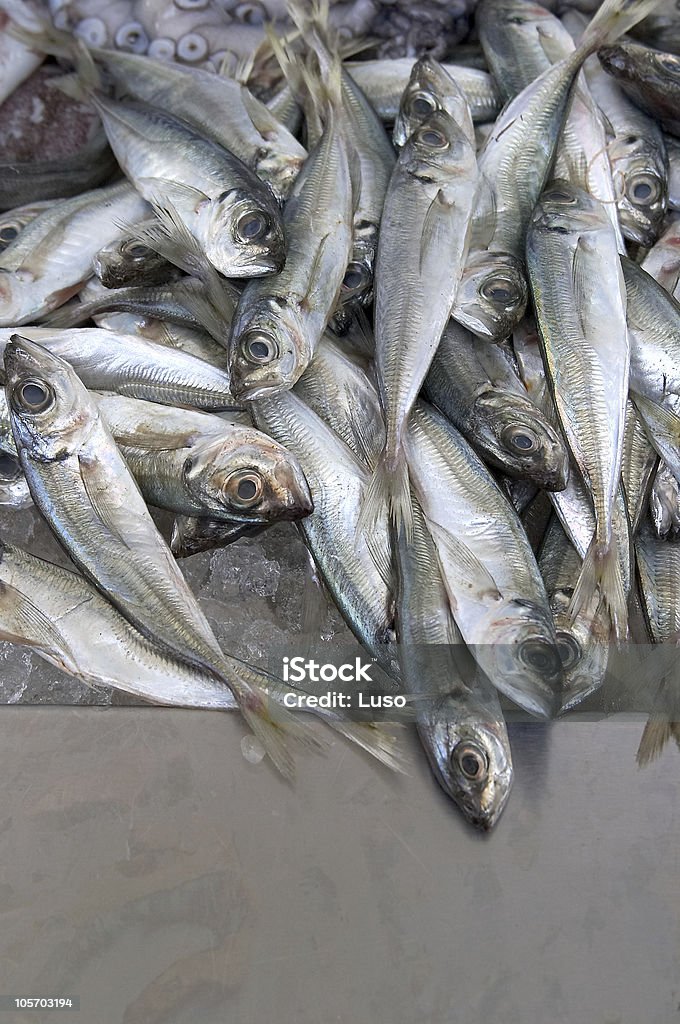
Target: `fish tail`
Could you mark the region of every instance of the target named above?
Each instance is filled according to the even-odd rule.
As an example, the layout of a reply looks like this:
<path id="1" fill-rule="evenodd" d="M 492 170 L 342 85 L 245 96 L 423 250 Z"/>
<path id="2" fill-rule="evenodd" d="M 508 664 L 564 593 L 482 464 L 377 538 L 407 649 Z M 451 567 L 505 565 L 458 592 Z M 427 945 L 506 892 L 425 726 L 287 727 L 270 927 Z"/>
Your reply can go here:
<path id="1" fill-rule="evenodd" d="M 408 463 L 403 449 L 399 446 L 394 457 L 384 451 L 377 464 L 364 496 L 358 523 L 358 532 L 367 532 L 376 522 L 385 508 L 389 509 L 389 514 L 397 532 L 403 527 L 409 543 L 413 534 L 413 511 L 411 499 L 410 480 Z"/>
<path id="2" fill-rule="evenodd" d="M 240 662 L 224 676 L 238 702 L 240 711 L 249 727 L 260 742 L 272 762 L 285 778 L 292 779 L 295 773 L 295 764 L 291 746 L 293 741 L 313 749 L 319 749 L 323 746 L 308 724 L 301 722 L 294 713 L 278 702 L 270 693 L 270 679 Z"/>
<path id="3" fill-rule="evenodd" d="M 680 723 L 670 721 L 666 716 L 658 715 L 651 715 L 645 725 L 636 756 L 637 765 L 642 768 L 656 759 L 660 754 L 673 734 L 677 740 L 676 728 L 680 727 Z"/>
<path id="4" fill-rule="evenodd" d="M 613 42 L 644 18 L 659 5 L 660 0 L 604 0 L 585 30 L 578 47 L 578 54 L 591 53 L 603 46 Z"/>
<path id="5" fill-rule="evenodd" d="M 326 724 L 342 736 L 368 753 L 382 764 L 394 771 L 406 775 L 406 765 L 403 755 L 399 752 L 396 738 L 390 733 L 374 723 L 354 722 L 329 716 L 323 719 Z"/>
<path id="6" fill-rule="evenodd" d="M 626 595 L 616 543 L 613 538 L 604 544 L 596 534 L 590 544 L 570 603 L 569 612 L 572 618 L 589 605 L 595 593 L 599 589 L 601 600 L 608 611 L 616 639 L 620 642 L 626 639 L 628 615 Z"/>

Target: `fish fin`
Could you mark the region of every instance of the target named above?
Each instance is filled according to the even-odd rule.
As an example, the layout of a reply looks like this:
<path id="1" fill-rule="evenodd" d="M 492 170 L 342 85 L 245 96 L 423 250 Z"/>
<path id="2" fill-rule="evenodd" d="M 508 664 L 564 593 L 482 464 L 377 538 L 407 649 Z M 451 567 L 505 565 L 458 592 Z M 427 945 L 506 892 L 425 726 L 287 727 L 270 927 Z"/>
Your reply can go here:
<path id="1" fill-rule="evenodd" d="M 253 95 L 245 84 L 241 86 L 241 101 L 255 130 L 264 140 L 270 140 L 272 133 L 281 131 L 281 126 L 275 117 L 264 104 Z"/>
<path id="2" fill-rule="evenodd" d="M 216 309 L 203 283 L 194 278 L 186 278 L 179 282 L 175 290 L 176 297 L 218 344 L 227 347 L 230 326 L 233 313 Z"/>
<path id="3" fill-rule="evenodd" d="M 581 333 L 584 338 L 597 336 L 590 328 L 588 317 L 592 309 L 592 297 L 595 284 L 592 273 L 592 254 L 589 248 L 589 244 L 579 237 L 575 247 L 572 265 L 572 286 L 574 294 L 574 307 L 577 312 Z M 597 327 L 599 330 L 599 321 Z"/>
<path id="4" fill-rule="evenodd" d="M 142 188 L 148 187 L 152 193 L 151 203 L 154 207 L 167 205 L 168 200 L 173 203 L 180 202 L 194 203 L 196 211 L 201 204 L 211 201 L 203 191 L 187 184 L 163 179 L 152 178 L 141 177 L 137 180 Z"/>
<path id="5" fill-rule="evenodd" d="M 452 558 L 464 574 L 462 579 L 478 586 L 481 580 L 487 588 L 487 595 L 493 598 L 500 597 L 497 582 L 489 571 L 471 550 L 449 531 L 436 522 L 429 520 L 426 515 L 427 525 L 438 551 L 438 559 L 441 566 L 446 553 Z M 446 573 L 442 570 L 442 578 L 446 583 Z"/>
<path id="6" fill-rule="evenodd" d="M 112 500 L 110 491 L 107 487 L 101 488 L 101 475 L 92 471 L 88 460 L 79 455 L 78 459 L 80 475 L 87 496 L 96 515 L 109 532 L 129 549 L 129 543 L 121 529 L 119 519 L 119 511 Z M 135 478 L 130 475 L 133 483 Z"/>
<path id="7" fill-rule="evenodd" d="M 579 55 L 576 60 L 582 59 L 584 53 L 588 54 L 614 41 L 628 31 L 657 7 L 661 0 L 603 0 L 584 32 L 574 53 Z"/>
<path id="8" fill-rule="evenodd" d="M 368 753 L 382 764 L 394 771 L 401 774 L 408 774 L 409 765 L 403 755 L 398 749 L 396 737 L 375 723 L 354 722 L 338 718 L 333 719 L 329 718 L 325 720 L 327 724 L 346 739 L 359 747 Z"/>
<path id="9" fill-rule="evenodd" d="M 54 624 L 30 598 L 19 589 L 0 581 L 0 638 L 6 641 L 43 650 L 54 654 L 62 665 L 71 673 L 75 672 L 76 661 L 66 639 Z"/>
<path id="10" fill-rule="evenodd" d="M 374 531 L 366 531 L 365 538 L 367 547 L 372 560 L 382 580 L 389 592 L 393 592 L 394 588 L 394 578 L 392 570 L 392 555 L 389 543 L 386 545 L 381 542 L 384 534 L 378 534 Z"/>
<path id="11" fill-rule="evenodd" d="M 295 768 L 291 740 L 308 748 L 318 750 L 323 748 L 323 743 L 308 725 L 300 721 L 295 714 L 277 701 L 271 691 L 270 677 L 244 662 L 227 659 L 224 676 L 238 702 L 240 710 L 247 724 L 264 748 L 271 761 L 285 778 L 293 779 Z M 276 683 L 278 690 L 286 686 L 277 679 Z"/>
<path id="12" fill-rule="evenodd" d="M 412 541 L 412 512 L 410 483 L 408 463 L 403 449 L 399 448 L 395 456 L 391 458 L 383 452 L 374 470 L 365 492 L 357 525 L 357 529 L 365 534 L 373 527 L 384 509 L 388 510 L 390 518 L 397 530 L 403 525 L 408 543 Z"/>
<path id="13" fill-rule="evenodd" d="M 474 214 L 470 223 L 470 251 L 485 250 L 491 243 L 495 232 L 497 221 L 497 212 L 496 193 L 486 176 L 480 172 L 476 199 L 474 206 L 475 210 L 482 208 L 487 211 L 482 215 Z"/>
<path id="14" fill-rule="evenodd" d="M 615 637 L 620 642 L 624 641 L 628 634 L 628 614 L 627 601 L 615 539 L 612 537 L 608 543 L 603 543 L 595 533 L 589 546 L 569 606 L 569 614 L 573 620 L 579 612 L 590 604 L 597 589 L 609 615 Z"/>
<path id="15" fill-rule="evenodd" d="M 444 191 L 440 188 L 432 201 L 427 211 L 423 223 L 419 256 L 419 272 L 423 277 L 429 274 L 429 264 L 433 259 L 438 265 L 441 261 L 441 254 L 449 249 L 447 236 L 450 230 L 451 221 L 450 216 L 450 205 L 446 200 Z"/>
<path id="16" fill-rule="evenodd" d="M 672 723 L 666 716 L 652 715 L 645 724 L 636 756 L 636 761 L 639 767 L 644 767 L 658 757 L 674 733 L 672 728 L 679 723 Z"/>

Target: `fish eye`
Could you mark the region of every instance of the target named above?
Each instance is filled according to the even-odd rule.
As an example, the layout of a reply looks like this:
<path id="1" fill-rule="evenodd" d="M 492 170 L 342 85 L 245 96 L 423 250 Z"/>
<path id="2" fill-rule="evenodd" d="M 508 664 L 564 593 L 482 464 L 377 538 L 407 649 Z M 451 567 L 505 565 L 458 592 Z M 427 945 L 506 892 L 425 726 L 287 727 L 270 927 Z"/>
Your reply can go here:
<path id="1" fill-rule="evenodd" d="M 648 174 L 641 174 L 633 178 L 629 184 L 627 190 L 628 197 L 633 204 L 638 205 L 649 205 L 657 201 L 660 195 L 661 189 L 660 183 L 656 177 Z"/>
<path id="2" fill-rule="evenodd" d="M 265 364 L 274 360 L 278 355 L 278 347 L 275 340 L 269 335 L 259 331 L 253 331 L 246 334 L 241 345 L 242 351 L 247 361 L 256 364 Z"/>
<path id="3" fill-rule="evenodd" d="M 408 105 L 411 114 L 417 117 L 425 118 L 437 109 L 437 104 L 433 97 L 429 94 L 422 92 L 417 92 L 411 99 Z"/>
<path id="4" fill-rule="evenodd" d="M 370 276 L 368 270 L 363 264 L 356 262 L 351 262 L 348 266 L 341 286 L 348 291 L 354 291 L 368 284 Z"/>
<path id="5" fill-rule="evenodd" d="M 241 216 L 236 223 L 236 232 L 242 242 L 255 242 L 264 238 L 270 227 L 270 218 L 265 214 L 258 211 L 252 211 Z"/>
<path id="6" fill-rule="evenodd" d="M 538 672 L 553 674 L 559 670 L 561 663 L 559 657 L 552 644 L 547 641 L 536 638 L 524 641 L 520 646 L 519 651 L 520 660 L 528 667 Z"/>
<path id="7" fill-rule="evenodd" d="M 0 243 L 7 245 L 17 238 L 19 234 L 19 228 L 15 225 L 6 225 L 0 229 Z"/>
<path id="8" fill-rule="evenodd" d="M 581 660 L 582 654 L 580 646 L 574 636 L 565 632 L 559 632 L 557 635 L 557 647 L 563 669 L 567 670 L 572 668 Z"/>
<path id="9" fill-rule="evenodd" d="M 452 766 L 459 769 L 466 778 L 472 781 L 479 781 L 488 772 L 488 758 L 485 752 L 478 746 L 472 743 L 459 743 L 454 749 L 451 756 Z"/>
<path id="10" fill-rule="evenodd" d="M 54 394 L 51 388 L 44 382 L 31 379 L 22 380 L 15 388 L 12 397 L 13 403 L 20 412 L 27 412 L 33 414 L 37 414 L 45 411 L 54 404 Z"/>
<path id="11" fill-rule="evenodd" d="M 20 476 L 21 470 L 20 464 L 15 456 L 8 452 L 0 450 L 0 478 L 4 481 L 11 481 L 15 480 Z"/>
<path id="12" fill-rule="evenodd" d="M 261 475 L 253 469 L 234 472 L 230 475 L 225 484 L 223 489 L 230 502 L 244 509 L 251 508 L 261 501 L 263 492 L 263 483 Z"/>
<path id="13" fill-rule="evenodd" d="M 502 432 L 501 439 L 506 446 L 518 453 L 523 454 L 528 454 L 536 451 L 539 447 L 539 443 L 538 438 L 535 433 L 526 427 L 508 427 Z"/>
<path id="14" fill-rule="evenodd" d="M 662 68 L 665 71 L 671 74 L 676 75 L 680 74 L 680 62 L 674 55 L 664 54 L 656 58 L 658 63 Z"/>
<path id="15" fill-rule="evenodd" d="M 133 259 L 143 259 L 148 257 L 152 251 L 148 246 L 140 242 L 134 241 L 127 241 L 121 247 L 121 252 L 125 255 L 130 257 Z"/>
<path id="16" fill-rule="evenodd" d="M 553 202 L 569 204 L 576 204 L 576 198 L 573 194 L 558 188 L 554 188 L 544 193 L 543 198 Z"/>
<path id="17" fill-rule="evenodd" d="M 507 278 L 494 277 L 485 281 L 482 285 L 480 289 L 482 296 L 490 301 L 507 306 L 519 301 L 521 297 L 519 289 L 515 283 Z"/>
<path id="18" fill-rule="evenodd" d="M 414 134 L 416 141 L 421 143 L 429 148 L 437 150 L 443 150 L 449 147 L 449 142 L 444 134 L 438 130 L 430 127 L 423 127 Z"/>

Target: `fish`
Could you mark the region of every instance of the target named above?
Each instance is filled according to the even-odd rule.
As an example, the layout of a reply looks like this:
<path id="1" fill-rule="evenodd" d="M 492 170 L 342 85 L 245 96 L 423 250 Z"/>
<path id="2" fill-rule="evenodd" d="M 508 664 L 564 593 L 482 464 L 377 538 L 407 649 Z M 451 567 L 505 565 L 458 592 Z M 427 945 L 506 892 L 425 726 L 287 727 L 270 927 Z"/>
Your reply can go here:
<path id="1" fill-rule="evenodd" d="M 264 398 L 292 387 L 309 364 L 337 304 L 353 244 L 353 193 L 349 144 L 342 131 L 338 110 L 341 105 L 340 69 L 336 62 L 334 76 L 324 85 L 313 79 L 312 87 L 326 119 L 322 136 L 302 168 L 285 207 L 283 216 L 287 242 L 286 266 L 275 277 L 249 282 L 243 290 L 232 325 L 230 344 L 230 363 L 232 386 L 237 397 L 250 402 Z"/>
<path id="2" fill-rule="evenodd" d="M 582 565 L 582 559 L 569 540 L 558 519 L 554 515 L 542 543 L 538 559 L 539 568 L 545 583 L 555 623 L 558 648 L 561 656 L 564 678 L 561 712 L 567 711 L 583 701 L 603 685 L 608 661 L 611 624 L 607 609 L 599 600 L 597 594 L 593 594 L 588 605 L 581 608 L 574 618 L 569 610 Z"/>
<path id="3" fill-rule="evenodd" d="M 280 201 L 285 199 L 307 156 L 307 151 L 270 108 L 257 99 L 246 85 L 226 75 L 215 74 L 198 67 L 154 59 L 149 56 L 97 48 L 89 51 L 97 63 L 103 67 L 126 96 L 164 110 L 190 125 L 200 135 L 232 153 L 269 186 Z"/>
<path id="4" fill-rule="evenodd" d="M 39 214 L 25 226 L 18 236 L 0 255 L 0 327 L 10 327 L 28 323 L 58 307 L 75 295 L 91 275 L 93 258 L 103 242 L 119 233 L 119 219 L 143 217 L 148 209 L 145 202 L 127 182 L 88 192 L 52 205 Z"/>
<path id="5" fill-rule="evenodd" d="M 416 704 L 417 730 L 435 778 L 443 790 L 457 805 L 468 822 L 484 831 L 492 830 L 507 803 L 513 781 L 513 767 L 509 740 L 497 692 L 481 673 L 463 643 L 450 611 L 448 594 L 442 578 L 437 552 L 418 501 L 413 500 L 413 537 L 409 542 L 402 526 L 395 544 L 398 580 L 396 620 L 400 667 L 404 687 L 410 693 L 424 695 Z"/>
<path id="6" fill-rule="evenodd" d="M 606 146 L 616 189 L 616 208 L 623 233 L 628 240 L 647 247 L 653 244 L 660 230 L 669 200 L 669 169 L 666 143 L 658 125 L 644 114 L 630 101 L 612 78 L 606 74 L 596 56 L 592 56 L 585 62 L 583 70 L 590 91 L 604 117 L 607 137 Z M 563 19 L 575 39 L 581 32 L 584 25 L 583 17 L 570 10 Z"/>
<path id="7" fill-rule="evenodd" d="M 630 522 L 630 531 L 632 538 L 636 535 L 646 511 L 651 486 L 659 464 L 658 456 L 649 442 L 645 428 L 630 398 L 627 404 L 622 465 L 622 483 L 627 511 Z"/>
<path id="8" fill-rule="evenodd" d="M 652 401 L 660 403 L 667 399 L 675 403 L 680 397 L 680 303 L 661 286 L 653 277 L 637 264 L 623 256 L 621 261 L 627 296 L 627 315 L 631 341 L 630 380 L 632 388 Z"/>
<path id="9" fill-rule="evenodd" d="M 364 60 L 357 62 L 348 61 L 344 65 L 383 121 L 393 123 L 397 116 L 401 99 L 406 88 L 416 61 L 416 57 L 404 57 L 388 60 Z M 459 85 L 467 99 L 474 123 L 493 121 L 503 104 L 494 80 L 488 72 L 467 66 L 444 63 L 443 68 Z"/>
<path id="10" fill-rule="evenodd" d="M 200 672 L 169 655 L 138 630 L 82 576 L 32 555 L 19 548 L 0 542 L 0 638 L 29 647 L 52 665 L 92 686 L 110 686 L 143 701 L 172 707 L 219 711 L 237 710 L 239 705 L 231 690 L 209 674 Z M 332 710 L 306 704 L 304 692 L 268 676 L 262 678 L 271 700 L 281 703 L 286 696 L 295 696 L 297 707 L 314 714 L 345 738 L 361 747 L 386 766 L 396 771 L 403 771 L 403 761 L 388 734 L 371 723 L 355 723 L 343 720 Z"/>
<path id="11" fill-rule="evenodd" d="M 601 64 L 605 71 L 615 79 L 629 98 L 642 110 L 662 126 L 664 130 L 675 136 L 680 135 L 680 119 L 677 106 L 680 95 L 680 59 L 677 55 L 649 48 L 640 43 L 626 42 L 600 48 L 598 55 Z"/>
<path id="12" fill-rule="evenodd" d="M 118 102 L 97 93 L 92 95 L 92 100 L 102 120 L 112 149 L 121 167 L 142 196 L 150 202 L 161 205 L 166 197 L 171 201 L 187 231 L 192 234 L 215 269 L 228 277 L 254 277 L 277 273 L 282 268 L 285 257 L 284 233 L 279 206 L 271 190 L 233 154 L 199 135 L 182 121 L 155 107 L 139 102 Z"/>
<path id="13" fill-rule="evenodd" d="M 413 490 L 421 504 L 438 553 L 454 619 L 473 656 L 493 685 L 528 713 L 544 718 L 555 715 L 561 706 L 562 668 L 548 600 L 531 546 L 516 513 L 484 465 L 466 441 L 446 419 L 422 401 L 415 405 L 406 435 Z"/>
<path id="14" fill-rule="evenodd" d="M 22 327 L 23 335 L 72 365 L 81 380 L 89 389 L 114 392 L 121 395 L 166 405 L 180 405 L 216 412 L 239 408 L 231 391 L 229 376 L 224 370 L 179 350 L 135 336 L 118 334 L 99 328 L 76 328 L 65 330 L 35 327 Z M 4 352 L 14 332 L 13 328 L 0 329 L 0 352 Z"/>
<path id="15" fill-rule="evenodd" d="M 93 261 L 94 272 L 104 286 L 109 289 L 121 288 L 129 285 L 148 286 L 164 284 L 174 276 L 175 269 L 168 261 L 138 239 L 135 235 L 124 234 L 110 242 L 99 250 Z M 155 220 L 144 222 L 151 227 Z"/>
<path id="16" fill-rule="evenodd" d="M 623 640 L 627 633 L 627 604 L 613 524 L 621 468 L 630 358 L 630 349 L 626 319 L 626 294 L 615 235 L 603 205 L 583 191 L 561 179 L 548 184 L 534 212 L 527 238 L 527 264 L 534 301 L 544 363 L 560 423 L 573 457 L 591 493 L 594 505 L 596 526 L 572 600 L 572 613 L 588 605 L 596 586 L 608 609 L 616 637 Z"/>
<path id="17" fill-rule="evenodd" d="M 15 441 L 33 500 L 76 565 L 140 632 L 176 658 L 224 683 L 233 692 L 245 719 L 281 773 L 290 776 L 294 765 L 286 736 L 306 737 L 292 714 L 269 700 L 258 682 L 258 672 L 225 655 L 148 512 L 147 507 L 94 401 L 68 364 L 31 341 L 14 335 L 4 352 L 7 392 Z"/>
<path id="18" fill-rule="evenodd" d="M 667 465 L 661 463 L 653 477 L 649 497 L 649 510 L 654 529 L 659 539 L 675 542 L 680 538 L 680 484 Z"/>
<path id="19" fill-rule="evenodd" d="M 638 392 L 631 390 L 630 397 L 640 417 L 646 431 L 648 440 L 663 462 L 678 480 L 680 480 L 680 415 L 667 405 L 653 400 Z"/>
<path id="20" fill-rule="evenodd" d="M 465 133 L 471 143 L 475 145 L 475 130 L 467 98 L 460 86 L 443 65 L 428 56 L 420 58 L 413 66 L 409 79 L 402 95 L 393 130 L 393 140 L 395 147 L 401 148 L 426 118 L 436 110 L 444 110 Z"/>
<path id="21" fill-rule="evenodd" d="M 41 200 L 22 206 L 16 207 L 0 215 L 0 252 L 4 252 L 7 247 L 16 240 L 23 228 L 45 210 L 53 205 L 54 200 Z"/>
<path id="22" fill-rule="evenodd" d="M 187 516 L 203 516 L 251 525 L 298 518 L 310 513 L 313 507 L 310 492 L 297 460 L 276 442 L 249 426 L 194 410 L 177 410 L 115 395 L 103 395 L 97 398 L 98 408 L 148 503 Z"/>
<path id="23" fill-rule="evenodd" d="M 560 490 L 566 486 L 569 472 L 569 454 L 562 437 L 531 400 L 511 362 L 511 356 L 499 347 L 487 345 L 453 321 L 448 322 L 425 382 L 425 394 L 461 432 L 489 464 L 514 477 L 527 480 L 546 490 Z"/>
<path id="24" fill-rule="evenodd" d="M 375 333 L 377 378 L 385 416 L 386 432 L 385 446 L 364 501 L 363 524 L 368 527 L 386 500 L 395 525 L 403 521 L 408 531 L 410 512 L 409 470 L 402 441 L 411 409 L 424 381 L 447 322 L 464 265 L 469 241 L 468 228 L 479 182 L 474 148 L 464 130 L 443 110 L 436 110 L 421 123 L 402 148 L 389 185 L 382 219 L 376 268 Z"/>
<path id="25" fill-rule="evenodd" d="M 452 317 L 463 326 L 480 337 L 492 341 L 504 340 L 523 317 L 527 307 L 529 292 L 522 261 L 508 253 L 485 250 L 469 254 L 461 279 L 452 311 Z"/>
<path id="26" fill-rule="evenodd" d="M 507 253 L 523 261 L 525 235 L 536 203 L 547 180 L 566 113 L 573 84 L 585 59 L 602 46 L 614 40 L 654 7 L 655 0 L 627 3 L 616 0 L 605 0 L 588 26 L 577 48 L 568 56 L 548 68 L 506 105 L 478 155 L 479 172 L 486 187 L 481 190 L 472 228 L 474 243 L 470 249 L 470 259 L 477 259 L 480 251 Z M 491 340 L 503 340 L 497 336 Z"/>

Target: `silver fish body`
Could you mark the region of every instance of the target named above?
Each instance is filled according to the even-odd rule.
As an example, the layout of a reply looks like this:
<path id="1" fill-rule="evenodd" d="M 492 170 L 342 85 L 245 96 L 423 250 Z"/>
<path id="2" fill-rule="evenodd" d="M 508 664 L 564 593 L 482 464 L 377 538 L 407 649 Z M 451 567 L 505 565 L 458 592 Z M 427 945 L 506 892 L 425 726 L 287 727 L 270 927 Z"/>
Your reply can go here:
<path id="1" fill-rule="evenodd" d="M 489 463 L 510 475 L 529 480 L 548 490 L 560 490 L 566 486 L 568 474 L 568 452 L 561 437 L 530 399 L 506 353 L 477 339 L 451 320 L 445 330 L 426 380 L 426 396 L 442 411 Z"/>
<path id="2" fill-rule="evenodd" d="M 403 530 L 396 543 L 398 575 L 396 621 L 402 682 L 408 693 L 425 695 L 416 705 L 417 729 L 434 776 L 471 824 L 486 831 L 493 827 L 507 802 L 513 778 L 510 745 L 497 692 L 484 677 L 465 648 L 450 611 L 448 594 L 441 576 L 436 549 L 420 507 L 414 502 L 413 542 L 408 543 Z"/>
<path id="3" fill-rule="evenodd" d="M 93 265 L 95 274 L 106 288 L 118 288 L 130 285 L 142 286 L 163 284 L 173 276 L 176 270 L 164 258 L 140 241 L 133 235 L 125 234 L 113 240 L 99 250 L 95 257 Z"/>

